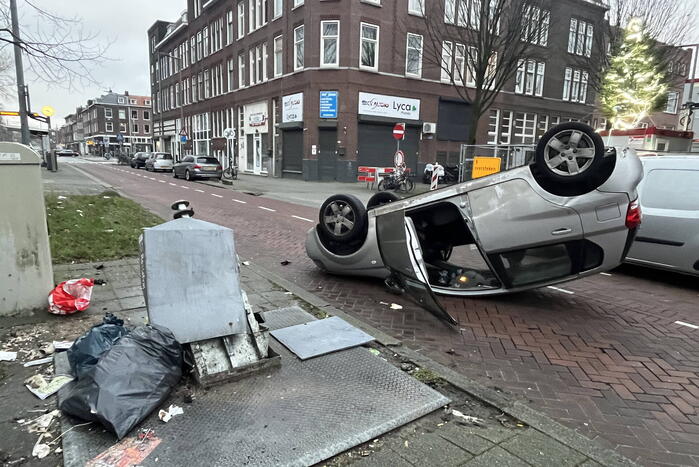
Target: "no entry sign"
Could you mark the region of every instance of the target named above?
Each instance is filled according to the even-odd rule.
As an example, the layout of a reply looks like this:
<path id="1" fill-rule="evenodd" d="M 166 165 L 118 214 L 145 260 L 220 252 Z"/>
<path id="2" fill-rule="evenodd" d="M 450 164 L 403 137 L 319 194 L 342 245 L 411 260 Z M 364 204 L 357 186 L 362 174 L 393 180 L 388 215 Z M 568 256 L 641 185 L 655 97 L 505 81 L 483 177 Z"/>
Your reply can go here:
<path id="1" fill-rule="evenodd" d="M 398 123 L 394 126 L 393 131 L 393 135 L 394 139 L 398 140 L 402 140 L 404 139 L 405 131 L 405 123 Z"/>

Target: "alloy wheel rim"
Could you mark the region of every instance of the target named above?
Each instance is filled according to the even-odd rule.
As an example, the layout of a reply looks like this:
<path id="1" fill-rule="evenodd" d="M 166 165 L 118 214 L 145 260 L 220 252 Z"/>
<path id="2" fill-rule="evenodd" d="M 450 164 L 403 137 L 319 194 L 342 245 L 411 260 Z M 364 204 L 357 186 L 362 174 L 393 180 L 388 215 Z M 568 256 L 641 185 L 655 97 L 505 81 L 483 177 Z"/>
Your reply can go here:
<path id="1" fill-rule="evenodd" d="M 578 175 L 589 169 L 593 162 L 595 155 L 595 146 L 591 137 L 580 130 L 565 130 L 558 133 L 551 138 L 546 145 L 544 155 L 547 166 L 553 173 L 564 176 L 571 176 Z"/>
<path id="2" fill-rule="evenodd" d="M 353 230 L 356 220 L 356 213 L 348 203 L 341 201 L 333 201 L 324 209 L 324 223 L 329 231 L 338 237 L 343 237 L 348 235 Z"/>

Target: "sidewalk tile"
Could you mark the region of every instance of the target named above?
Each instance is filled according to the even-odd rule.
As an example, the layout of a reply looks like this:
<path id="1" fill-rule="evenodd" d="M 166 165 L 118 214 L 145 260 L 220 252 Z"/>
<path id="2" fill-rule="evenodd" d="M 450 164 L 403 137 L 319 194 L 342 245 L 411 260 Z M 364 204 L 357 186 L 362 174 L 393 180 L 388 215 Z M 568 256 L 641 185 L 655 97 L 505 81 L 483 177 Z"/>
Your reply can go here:
<path id="1" fill-rule="evenodd" d="M 586 457 L 580 453 L 571 449 L 548 436 L 536 430 L 532 429 L 525 433 L 500 445 L 501 447 L 525 460 L 533 465 L 542 466 L 574 466 L 584 461 Z"/>
<path id="2" fill-rule="evenodd" d="M 440 431 L 439 435 L 443 438 L 466 450 L 472 454 L 476 455 L 480 454 L 493 447 L 493 443 L 472 433 L 455 424 L 450 424 Z"/>
<path id="3" fill-rule="evenodd" d="M 483 454 L 476 457 L 464 465 L 470 467 L 513 467 L 528 466 L 528 464 L 522 460 L 497 446 Z"/>
<path id="4" fill-rule="evenodd" d="M 396 452 L 407 461 L 416 465 L 437 465 L 445 467 L 461 465 L 473 457 L 466 451 L 459 448 L 450 442 L 433 433 L 426 433 L 416 437 L 411 437 L 408 441 L 408 447 L 396 447 Z"/>
<path id="5" fill-rule="evenodd" d="M 400 457 L 393 449 L 384 448 L 380 450 L 372 453 L 368 457 L 363 457 L 358 461 L 352 463 L 352 467 L 413 467 L 414 464 L 412 464 Z"/>

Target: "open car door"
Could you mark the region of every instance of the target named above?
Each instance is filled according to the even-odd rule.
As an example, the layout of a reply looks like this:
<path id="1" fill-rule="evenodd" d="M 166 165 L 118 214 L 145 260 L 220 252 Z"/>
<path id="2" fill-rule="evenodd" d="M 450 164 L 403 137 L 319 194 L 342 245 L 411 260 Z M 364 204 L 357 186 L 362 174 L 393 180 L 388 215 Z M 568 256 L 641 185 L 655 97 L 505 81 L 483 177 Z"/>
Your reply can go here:
<path id="1" fill-rule="evenodd" d="M 384 264 L 391 270 L 393 285 L 401 288 L 411 298 L 423 307 L 438 317 L 445 320 L 454 325 L 459 323 L 440 305 L 428 282 L 428 277 L 416 231 L 411 219 L 405 216 L 405 211 L 401 210 L 377 216 L 376 220 L 378 241 Z"/>

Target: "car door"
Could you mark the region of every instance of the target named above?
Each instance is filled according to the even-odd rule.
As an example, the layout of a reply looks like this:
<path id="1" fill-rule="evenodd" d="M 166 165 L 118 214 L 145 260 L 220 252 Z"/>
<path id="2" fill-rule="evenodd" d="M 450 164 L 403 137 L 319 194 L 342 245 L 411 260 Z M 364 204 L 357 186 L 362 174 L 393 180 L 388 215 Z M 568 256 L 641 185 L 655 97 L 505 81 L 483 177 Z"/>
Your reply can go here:
<path id="1" fill-rule="evenodd" d="M 699 169 L 657 167 L 649 170 L 639 189 L 643 220 L 628 256 L 629 259 L 695 274 L 699 273 Z"/>
<path id="2" fill-rule="evenodd" d="M 392 286 L 402 289 L 406 294 L 420 305 L 438 317 L 445 320 L 454 325 L 458 324 L 455 318 L 440 305 L 428 282 L 428 277 L 416 231 L 411 219 L 405 216 L 405 210 L 400 210 L 377 216 L 376 221 L 377 239 L 384 264 L 388 267 L 392 274 L 389 280 Z"/>
<path id="3" fill-rule="evenodd" d="M 574 275 L 582 269 L 584 260 L 581 242 L 584 236 L 580 216 L 574 209 L 554 203 L 540 195 L 525 179 L 513 179 L 468 192 L 468 198 L 474 235 L 481 249 L 488 257 L 494 269 L 507 289 L 530 286 Z"/>

